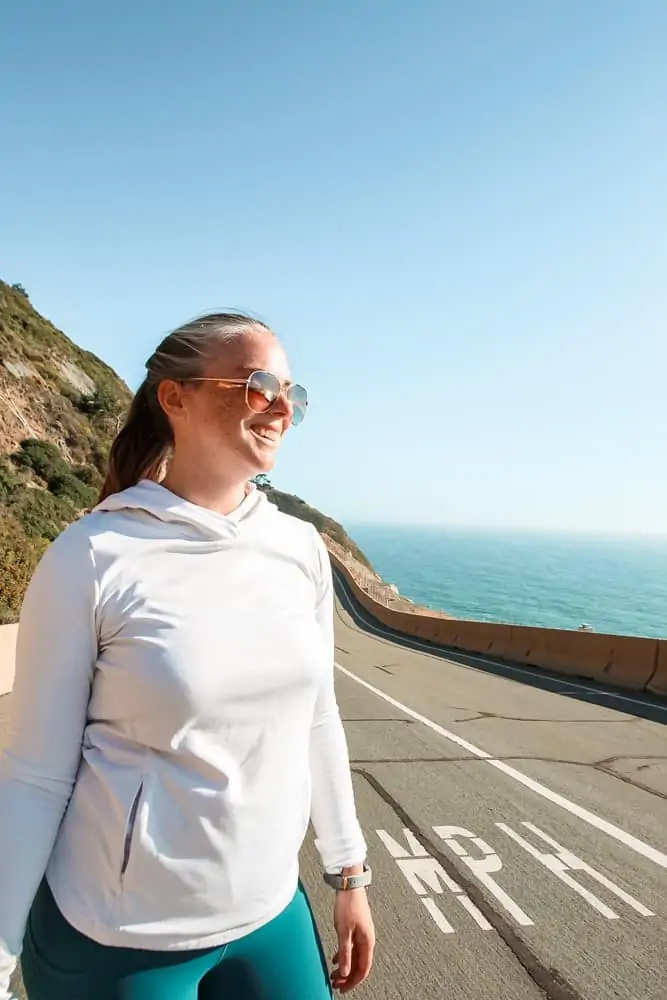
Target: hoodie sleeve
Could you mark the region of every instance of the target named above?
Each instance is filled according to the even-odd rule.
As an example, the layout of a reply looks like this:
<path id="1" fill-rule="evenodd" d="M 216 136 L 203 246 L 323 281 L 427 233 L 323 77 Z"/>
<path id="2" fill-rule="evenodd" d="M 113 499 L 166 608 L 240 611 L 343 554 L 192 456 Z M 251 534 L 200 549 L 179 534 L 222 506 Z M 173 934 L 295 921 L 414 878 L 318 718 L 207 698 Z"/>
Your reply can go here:
<path id="1" fill-rule="evenodd" d="M 9 733 L 0 757 L 0 1000 L 9 997 L 9 979 L 20 953 L 28 912 L 49 860 L 61 821 L 72 792 L 80 760 L 82 739 L 97 651 L 95 613 L 97 586 L 89 540 L 79 522 L 63 533 L 46 551 L 30 583 L 22 606 L 17 642 L 15 683 L 11 697 Z"/>
<path id="2" fill-rule="evenodd" d="M 334 689 L 333 581 L 329 557 L 322 539 L 316 535 L 319 567 L 317 617 L 330 653 L 330 660 L 318 698 L 311 732 L 310 759 L 312 794 L 311 816 L 316 836 L 316 845 L 326 872 L 336 872 L 345 867 L 361 864 L 366 859 L 366 846 L 356 813 L 347 744 Z"/>

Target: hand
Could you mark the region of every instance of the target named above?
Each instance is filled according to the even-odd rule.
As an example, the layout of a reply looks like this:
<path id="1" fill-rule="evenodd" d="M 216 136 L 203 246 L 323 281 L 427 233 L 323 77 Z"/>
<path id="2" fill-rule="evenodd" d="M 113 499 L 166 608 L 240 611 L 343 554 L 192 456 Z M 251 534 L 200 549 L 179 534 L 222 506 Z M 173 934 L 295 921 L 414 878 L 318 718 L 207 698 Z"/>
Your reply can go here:
<path id="1" fill-rule="evenodd" d="M 357 986 L 367 978 L 371 969 L 375 944 L 375 930 L 365 887 L 351 890 L 341 890 L 337 892 L 334 907 L 334 925 L 338 940 L 338 950 L 333 957 L 334 969 L 331 976 L 332 986 L 342 992 L 346 992 Z"/>

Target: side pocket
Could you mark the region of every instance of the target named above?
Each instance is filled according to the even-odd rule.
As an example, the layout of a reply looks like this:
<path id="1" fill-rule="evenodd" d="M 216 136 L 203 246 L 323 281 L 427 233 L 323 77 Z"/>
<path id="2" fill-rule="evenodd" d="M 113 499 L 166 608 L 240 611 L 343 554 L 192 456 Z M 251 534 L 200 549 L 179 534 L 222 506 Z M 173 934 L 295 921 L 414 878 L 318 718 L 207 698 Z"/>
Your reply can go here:
<path id="1" fill-rule="evenodd" d="M 129 863 L 133 836 L 139 807 L 143 791 L 144 784 L 143 778 L 137 789 L 130 808 L 126 825 L 120 874 L 121 880 L 125 874 Z"/>

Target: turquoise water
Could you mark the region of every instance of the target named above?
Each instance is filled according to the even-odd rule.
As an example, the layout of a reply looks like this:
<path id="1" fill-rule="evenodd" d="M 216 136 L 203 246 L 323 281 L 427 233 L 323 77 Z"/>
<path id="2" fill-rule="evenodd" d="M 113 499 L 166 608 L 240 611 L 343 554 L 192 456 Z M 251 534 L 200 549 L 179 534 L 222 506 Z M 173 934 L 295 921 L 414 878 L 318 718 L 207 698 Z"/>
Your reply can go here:
<path id="1" fill-rule="evenodd" d="M 464 618 L 560 628 L 577 628 L 584 622 L 598 632 L 659 637 L 667 637 L 667 538 L 610 538 L 461 531 L 412 527 L 356 525 L 348 529 L 383 578 L 397 586 L 401 594 L 421 604 Z"/>

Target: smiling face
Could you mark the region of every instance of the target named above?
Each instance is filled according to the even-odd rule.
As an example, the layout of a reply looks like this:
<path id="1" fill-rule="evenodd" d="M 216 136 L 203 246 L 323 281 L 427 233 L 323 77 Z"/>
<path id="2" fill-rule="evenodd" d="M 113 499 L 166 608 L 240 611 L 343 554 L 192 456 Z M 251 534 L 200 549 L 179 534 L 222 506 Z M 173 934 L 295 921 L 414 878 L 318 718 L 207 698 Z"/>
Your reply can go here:
<path id="1" fill-rule="evenodd" d="M 244 385 L 230 385 L 214 381 L 194 381 L 182 383 L 166 380 L 159 386 L 158 399 L 171 424 L 174 437 L 174 453 L 181 462 L 185 457 L 189 464 L 197 463 L 200 469 L 210 468 L 212 475 L 224 468 L 226 478 L 244 482 L 256 475 L 271 470 L 282 439 L 292 420 L 292 407 L 282 393 L 268 412 L 258 413 L 248 407 Z M 283 383 L 291 379 L 285 351 L 275 336 L 267 330 L 257 329 L 245 333 L 222 345 L 201 372 L 202 379 L 246 379 L 253 371 L 269 371 Z"/>

